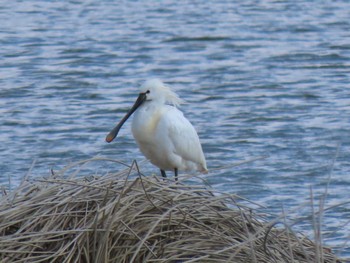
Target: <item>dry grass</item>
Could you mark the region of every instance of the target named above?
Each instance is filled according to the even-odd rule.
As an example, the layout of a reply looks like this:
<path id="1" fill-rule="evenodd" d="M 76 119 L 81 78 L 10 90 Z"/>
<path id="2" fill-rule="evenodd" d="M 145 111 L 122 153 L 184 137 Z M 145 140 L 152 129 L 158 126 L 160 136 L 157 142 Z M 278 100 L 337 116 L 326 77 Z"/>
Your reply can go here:
<path id="1" fill-rule="evenodd" d="M 177 184 L 171 180 L 165 181 L 156 176 L 143 176 L 134 167 L 117 173 L 99 177 L 84 178 L 75 176 L 80 169 L 67 176 L 68 170 L 63 170 L 48 178 L 32 181 L 26 178 L 18 188 L 3 196 L 0 201 L 0 262 L 168 262 L 334 262 L 338 262 L 329 249 L 319 248 L 306 237 L 292 233 L 286 229 L 276 228 L 274 222 L 268 222 L 240 203 L 240 198 L 234 195 L 214 193 L 203 186 L 189 185 L 182 181 Z M 81 163 L 72 166 L 78 168 Z"/>

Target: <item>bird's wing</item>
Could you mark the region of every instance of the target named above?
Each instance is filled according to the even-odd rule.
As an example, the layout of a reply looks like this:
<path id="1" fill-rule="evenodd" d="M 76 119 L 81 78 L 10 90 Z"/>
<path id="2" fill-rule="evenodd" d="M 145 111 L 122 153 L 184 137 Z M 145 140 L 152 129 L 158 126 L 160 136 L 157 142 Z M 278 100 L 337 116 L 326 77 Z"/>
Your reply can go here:
<path id="1" fill-rule="evenodd" d="M 175 154 L 176 154 L 185 160 L 194 162 L 198 164 L 205 165 L 205 160 L 204 156 L 197 132 L 189 121 L 183 116 L 182 112 L 177 109 L 173 107 L 165 113 L 160 120 L 159 127 L 162 131 L 165 136 L 170 140 L 169 142 Z"/>

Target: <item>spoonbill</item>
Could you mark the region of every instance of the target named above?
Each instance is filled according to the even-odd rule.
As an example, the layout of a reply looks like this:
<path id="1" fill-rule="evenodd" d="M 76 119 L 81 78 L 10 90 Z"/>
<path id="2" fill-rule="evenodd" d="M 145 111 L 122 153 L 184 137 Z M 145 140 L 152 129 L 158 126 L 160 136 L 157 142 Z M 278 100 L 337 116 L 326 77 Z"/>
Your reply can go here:
<path id="1" fill-rule="evenodd" d="M 195 170 L 199 171 L 203 173 L 208 173 L 206 162 L 197 132 L 189 121 L 184 116 L 177 106 L 183 102 L 172 90 L 161 81 L 157 79 L 147 80 L 140 88 L 140 92 L 137 99 L 132 107 L 115 127 L 111 131 L 106 137 L 106 141 L 109 143 L 116 137 L 119 131 L 128 118 L 135 112 L 132 123 L 132 134 L 137 143 L 139 148 L 144 155 L 151 163 L 159 168 L 163 177 L 166 177 L 166 171 L 174 171 L 176 182 L 178 178 L 178 170 L 186 171 Z"/>

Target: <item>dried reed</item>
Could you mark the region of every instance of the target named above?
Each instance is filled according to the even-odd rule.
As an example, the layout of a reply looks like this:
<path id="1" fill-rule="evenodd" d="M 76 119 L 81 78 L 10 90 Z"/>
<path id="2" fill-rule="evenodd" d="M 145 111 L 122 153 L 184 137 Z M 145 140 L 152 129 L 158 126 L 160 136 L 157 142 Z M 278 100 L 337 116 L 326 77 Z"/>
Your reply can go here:
<path id="1" fill-rule="evenodd" d="M 69 169 L 81 167 L 82 161 L 48 177 L 35 180 L 26 178 L 17 189 L 3 195 L 0 201 L 0 262 L 104 262 L 271 262 L 322 262 L 339 262 L 329 249 L 316 249 L 314 243 L 304 236 L 295 234 L 287 229 L 276 228 L 274 223 L 270 223 L 254 213 L 246 206 L 241 204 L 239 196 L 215 193 L 202 186 L 186 184 L 184 180 L 176 183 L 171 180 L 164 180 L 156 176 L 144 176 L 137 169 L 136 165 L 117 173 L 93 177 L 77 177 L 79 169 L 71 175 L 67 175 Z"/>

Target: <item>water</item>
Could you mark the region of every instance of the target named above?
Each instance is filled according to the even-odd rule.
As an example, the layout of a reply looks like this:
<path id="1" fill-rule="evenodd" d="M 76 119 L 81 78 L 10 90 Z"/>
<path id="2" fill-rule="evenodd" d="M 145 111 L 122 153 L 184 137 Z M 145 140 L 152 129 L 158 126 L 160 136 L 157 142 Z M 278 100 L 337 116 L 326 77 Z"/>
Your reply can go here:
<path id="1" fill-rule="evenodd" d="M 205 178 L 217 190 L 237 194 L 266 206 L 262 212 L 270 214 L 272 218 L 282 212 L 282 207 L 290 215 L 287 220 L 290 224 L 311 214 L 311 207 L 301 205 L 310 200 L 310 186 L 317 199 L 324 193 L 329 181 L 328 193 L 325 206 L 331 208 L 324 213 L 323 226 L 325 242 L 341 255 L 350 257 L 349 241 L 350 195 L 350 129 L 349 125 L 350 107 L 350 30 L 350 4 L 346 1 L 214 1 L 118 1 L 17 1 L 2 1 L 0 8 L 0 125 L 0 183 L 16 185 L 28 171 L 34 161 L 33 176 L 46 176 L 51 168 L 58 169 L 69 163 L 98 155 L 117 159 L 130 164 L 133 159 L 144 160 L 130 134 L 130 122 L 123 128 L 117 141 L 110 144 L 104 142 L 104 137 L 136 99 L 137 87 L 146 79 L 157 76 L 173 87 L 188 103 L 180 107 L 196 127 L 201 138 L 209 169 L 265 155 L 269 158 L 230 169 L 214 171 Z M 97 174 L 122 168 L 98 163 L 90 169 Z M 312 237 L 311 221 L 306 219 L 293 228 L 305 231 Z M 158 172 L 152 165 L 145 165 L 144 170 L 151 172 Z"/>

